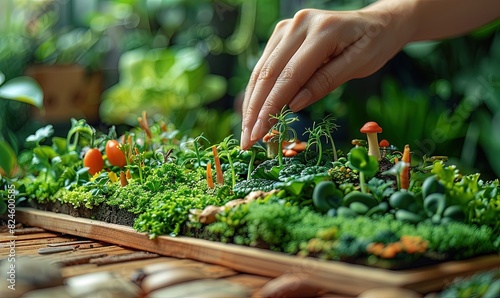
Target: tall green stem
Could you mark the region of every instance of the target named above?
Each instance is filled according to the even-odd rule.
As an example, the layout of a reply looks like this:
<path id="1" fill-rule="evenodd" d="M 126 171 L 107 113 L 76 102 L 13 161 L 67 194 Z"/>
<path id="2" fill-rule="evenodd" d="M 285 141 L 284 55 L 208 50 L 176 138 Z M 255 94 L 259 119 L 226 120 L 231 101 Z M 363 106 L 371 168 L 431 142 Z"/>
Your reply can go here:
<path id="1" fill-rule="evenodd" d="M 322 150 L 323 151 L 320 139 L 319 138 L 319 134 L 317 138 L 316 144 L 318 148 L 319 153 L 318 154 L 318 159 L 316 165 L 317 166 L 319 166 L 321 162 L 322 158 L 322 152 L 323 154 Z"/>
<path id="2" fill-rule="evenodd" d="M 253 171 L 253 167 L 257 153 L 256 148 L 255 150 L 252 146 L 251 151 L 251 156 L 250 161 L 248 165 L 247 180 L 250 180 L 252 171 Z"/>
<path id="3" fill-rule="evenodd" d="M 359 171 L 360 186 L 362 193 L 366 193 L 365 182 L 365 175 L 363 171 Z"/>

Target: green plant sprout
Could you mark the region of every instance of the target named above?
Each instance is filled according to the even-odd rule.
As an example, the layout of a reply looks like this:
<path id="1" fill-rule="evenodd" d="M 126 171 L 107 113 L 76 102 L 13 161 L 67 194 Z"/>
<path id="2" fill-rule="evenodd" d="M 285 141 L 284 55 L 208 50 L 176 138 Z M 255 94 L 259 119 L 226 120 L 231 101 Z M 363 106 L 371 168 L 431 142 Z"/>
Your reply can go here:
<path id="1" fill-rule="evenodd" d="M 401 188 L 401 175 L 402 171 L 406 169 L 409 165 L 408 163 L 402 161 L 398 161 L 393 167 L 386 171 L 381 174 L 386 175 L 391 175 L 396 177 L 397 185 L 397 189 L 400 190 Z"/>
<path id="2" fill-rule="evenodd" d="M 365 179 L 373 176 L 378 172 L 379 168 L 379 164 L 377 160 L 374 156 L 368 154 L 367 150 L 363 147 L 353 147 L 347 155 L 349 160 L 348 166 L 353 169 L 359 171 L 359 175 L 361 192 L 367 193 L 365 183 Z"/>
<path id="3" fill-rule="evenodd" d="M 250 149 L 251 153 L 250 160 L 248 166 L 247 176 L 247 180 L 250 180 L 251 178 L 251 174 L 253 171 L 254 167 L 254 163 L 257 156 L 259 152 L 266 152 L 266 149 L 259 144 L 257 143 L 258 144 L 254 144 Z"/>
<path id="4" fill-rule="evenodd" d="M 323 118 L 321 122 L 319 123 L 318 127 L 321 128 L 321 135 L 325 137 L 328 143 L 329 140 L 332 145 L 332 148 L 334 156 L 334 162 L 338 159 L 337 155 L 337 151 L 335 145 L 332 135 L 333 131 L 335 130 L 339 127 L 334 121 L 337 119 L 330 114 Z"/>
<path id="5" fill-rule="evenodd" d="M 93 128 L 89 125 L 87 123 L 85 119 L 75 120 L 77 119 L 72 118 L 71 121 L 72 126 L 67 135 L 67 151 L 75 151 L 81 139 L 79 138 L 86 138 L 90 142 L 93 137 L 94 133 Z M 72 142 L 70 141 L 74 138 Z"/>
<path id="6" fill-rule="evenodd" d="M 274 136 L 269 140 L 273 142 L 278 142 L 278 151 L 277 153 L 279 164 L 280 169 L 283 168 L 283 142 L 286 141 L 290 142 L 297 139 L 297 134 L 295 130 L 289 126 L 290 124 L 299 120 L 298 116 L 292 117 L 289 116 L 293 114 L 293 112 L 285 106 L 284 106 L 278 114 L 274 115 L 270 115 L 271 119 L 269 119 L 278 121 L 273 125 L 268 133 L 274 135 L 273 131 L 277 131 L 277 135 Z"/>
<path id="7" fill-rule="evenodd" d="M 144 156 L 144 152 L 141 152 L 141 153 L 135 148 L 136 149 L 136 153 L 134 156 L 133 161 L 135 162 L 138 169 L 139 177 L 141 185 L 142 184 L 144 183 L 143 176 L 143 168 L 142 170 L 144 160 L 145 160 Z"/>
<path id="8" fill-rule="evenodd" d="M 232 137 L 234 135 L 230 135 L 224 139 L 217 147 L 219 150 L 221 155 L 225 154 L 228 160 L 229 166 L 231 171 L 232 187 L 231 185 L 232 189 L 236 183 L 236 175 L 231 156 L 231 150 L 238 145 L 238 141 Z"/>
<path id="9" fill-rule="evenodd" d="M 309 135 L 306 150 L 309 150 L 312 145 L 316 145 L 316 149 L 318 153 L 318 158 L 316 166 L 319 166 L 322 159 L 323 153 L 321 138 L 325 136 L 327 143 L 330 141 L 332 145 L 332 148 L 334 156 L 334 161 L 338 160 L 337 159 L 337 155 L 335 145 L 331 134 L 332 134 L 333 130 L 336 130 L 338 126 L 333 122 L 336 118 L 330 115 L 324 118 L 319 124 L 313 123 L 313 128 L 308 128 L 304 134 L 308 133 Z"/>
<path id="10" fill-rule="evenodd" d="M 194 158 L 190 158 L 185 161 L 184 160 L 184 164 L 193 160 L 197 160 L 194 162 L 194 166 L 197 167 L 205 166 L 202 162 L 202 158 L 206 156 L 206 152 L 203 148 L 202 144 L 199 142 L 202 140 L 206 141 L 206 143 L 210 144 L 209 140 L 203 136 L 203 133 L 195 138 L 187 142 L 186 143 L 192 144 L 193 148 L 194 149 L 189 149 L 187 150 L 193 154 L 194 154 Z"/>

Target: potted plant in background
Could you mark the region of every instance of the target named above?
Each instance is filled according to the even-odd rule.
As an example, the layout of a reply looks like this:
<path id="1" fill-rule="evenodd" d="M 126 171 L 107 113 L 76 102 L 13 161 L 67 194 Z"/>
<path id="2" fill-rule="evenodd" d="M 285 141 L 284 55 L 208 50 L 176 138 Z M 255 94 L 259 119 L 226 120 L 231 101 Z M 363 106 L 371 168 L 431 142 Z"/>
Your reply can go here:
<path id="1" fill-rule="evenodd" d="M 0 71 L 0 103 L 17 102 L 24 104 L 28 104 L 41 109 L 43 108 L 43 94 L 41 88 L 36 81 L 29 77 L 17 77 L 5 82 L 5 75 Z M 17 157 L 18 149 L 17 140 L 12 131 L 11 132 L 5 124 L 7 109 L 0 109 L 0 184 L 5 185 L 4 180 L 11 179 L 17 175 L 19 171 L 17 163 Z M 9 196 L 7 194 L 7 189 L 0 189 L 0 193 L 2 193 L 2 198 L 0 201 L 0 214 L 2 214 L 7 210 L 7 205 L 5 202 Z"/>
<path id="2" fill-rule="evenodd" d="M 99 123 L 98 111 L 100 102 L 100 95 L 103 89 L 103 75 L 101 69 L 101 61 L 107 50 L 105 35 L 90 26 L 83 26 L 75 21 L 76 10 L 66 4 L 50 1 L 46 5 L 41 7 L 30 16 L 28 28 L 31 38 L 33 50 L 31 63 L 26 70 L 26 74 L 36 79 L 42 87 L 45 97 L 45 114 L 35 113 L 41 120 L 51 123 L 66 123 L 73 117 L 84 118 L 91 123 Z M 63 15 L 69 15 L 68 20 L 63 20 Z"/>
<path id="3" fill-rule="evenodd" d="M 44 113 L 35 110 L 31 111 L 37 120 L 56 124 L 67 123 L 71 117 L 87 118 L 89 122 L 95 123 L 99 122 L 98 111 L 100 97 L 103 87 L 103 79 L 101 69 L 101 59 L 106 51 L 104 34 L 84 24 L 78 23 L 73 17 L 77 12 L 68 2 L 50 1 L 31 2 L 7 0 L 0 3 L 4 16 L 4 21 L 0 27 L 0 36 L 8 43 L 0 47 L 0 65 L 8 78 L 25 74 L 35 79 L 41 86 L 46 98 Z"/>

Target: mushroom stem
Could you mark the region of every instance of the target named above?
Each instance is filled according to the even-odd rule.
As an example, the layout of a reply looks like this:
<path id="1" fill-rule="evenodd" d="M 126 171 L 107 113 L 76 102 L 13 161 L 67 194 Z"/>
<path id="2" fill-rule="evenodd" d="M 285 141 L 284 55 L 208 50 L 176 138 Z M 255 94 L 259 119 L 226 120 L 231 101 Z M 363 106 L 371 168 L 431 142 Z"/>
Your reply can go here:
<path id="1" fill-rule="evenodd" d="M 368 142 L 368 154 L 374 156 L 379 162 L 381 159 L 380 152 L 379 148 L 378 141 L 377 133 L 366 133 Z"/>

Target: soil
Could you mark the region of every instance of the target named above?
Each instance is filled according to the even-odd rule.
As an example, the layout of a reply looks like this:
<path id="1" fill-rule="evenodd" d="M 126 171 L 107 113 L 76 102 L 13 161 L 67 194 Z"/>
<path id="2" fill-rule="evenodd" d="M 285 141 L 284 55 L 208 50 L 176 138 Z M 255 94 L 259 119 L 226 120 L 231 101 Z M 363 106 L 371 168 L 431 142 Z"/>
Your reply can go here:
<path id="1" fill-rule="evenodd" d="M 57 202 L 40 203 L 32 201 L 29 202 L 30 206 L 36 209 L 53 212 L 67 214 L 74 217 L 79 217 L 93 219 L 110 223 L 132 227 L 136 218 L 136 215 L 125 210 L 120 209 L 116 206 L 111 206 L 103 204 L 96 206 L 92 209 L 88 209 L 84 207 L 75 208 L 73 205 L 65 203 Z"/>

